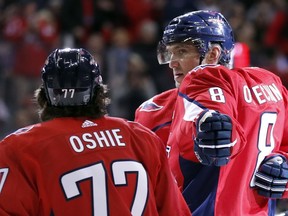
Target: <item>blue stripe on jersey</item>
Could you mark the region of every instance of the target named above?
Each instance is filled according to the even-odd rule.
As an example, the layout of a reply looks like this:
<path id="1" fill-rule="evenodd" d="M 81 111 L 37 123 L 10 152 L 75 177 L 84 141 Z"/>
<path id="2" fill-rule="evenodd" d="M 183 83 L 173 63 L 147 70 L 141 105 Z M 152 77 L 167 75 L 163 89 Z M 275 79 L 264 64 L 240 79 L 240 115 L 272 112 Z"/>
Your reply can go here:
<path id="1" fill-rule="evenodd" d="M 168 125 L 171 125 L 172 121 L 168 121 L 168 122 L 161 124 L 153 128 L 152 131 L 155 132 L 160 129 Z"/>
<path id="2" fill-rule="evenodd" d="M 203 109 L 208 109 L 200 103 L 196 101 L 195 100 L 188 97 L 187 95 L 180 92 L 178 92 L 178 95 L 183 98 L 192 103 L 193 103 L 199 107 Z"/>
<path id="3" fill-rule="evenodd" d="M 214 216 L 214 207 L 219 175 L 220 167 L 212 166 L 205 166 L 200 163 L 196 163 L 185 159 L 179 156 L 179 162 L 182 174 L 183 174 L 184 178 L 183 193 L 182 193 L 190 209 L 194 216 Z"/>

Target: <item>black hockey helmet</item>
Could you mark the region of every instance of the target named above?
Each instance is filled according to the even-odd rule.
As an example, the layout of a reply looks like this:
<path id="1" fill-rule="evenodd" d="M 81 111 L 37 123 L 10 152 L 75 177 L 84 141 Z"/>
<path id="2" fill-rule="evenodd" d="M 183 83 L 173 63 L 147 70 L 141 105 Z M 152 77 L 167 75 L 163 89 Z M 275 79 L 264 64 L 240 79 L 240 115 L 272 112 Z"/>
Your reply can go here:
<path id="1" fill-rule="evenodd" d="M 78 49 L 64 48 L 66 49 L 57 49 L 52 52 L 48 57 L 42 70 L 42 80 L 48 102 L 49 105 L 56 106 L 77 106 L 86 105 L 90 103 L 94 93 L 94 87 L 102 83 L 102 78 L 100 72 L 99 67 L 97 63 L 89 52 L 82 48 Z"/>

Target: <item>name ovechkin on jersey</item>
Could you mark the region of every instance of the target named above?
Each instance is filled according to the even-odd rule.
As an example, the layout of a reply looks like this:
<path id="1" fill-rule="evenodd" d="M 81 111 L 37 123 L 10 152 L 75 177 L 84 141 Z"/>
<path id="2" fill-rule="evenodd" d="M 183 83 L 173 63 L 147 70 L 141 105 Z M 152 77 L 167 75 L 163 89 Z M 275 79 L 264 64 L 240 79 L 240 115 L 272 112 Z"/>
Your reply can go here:
<path id="1" fill-rule="evenodd" d="M 244 99 L 246 103 L 250 104 L 254 102 L 253 98 L 255 98 L 259 105 L 268 102 L 277 102 L 283 99 L 282 94 L 274 83 L 273 83 L 269 85 L 263 84 L 255 85 L 250 88 L 246 85 L 243 86 L 243 93 Z M 213 87 L 209 89 L 209 92 L 212 100 L 217 102 L 224 103 L 225 103 L 225 98 L 222 89 L 218 87 Z M 254 95 L 255 97 L 252 96 Z"/>
<path id="2" fill-rule="evenodd" d="M 259 104 L 261 104 L 271 101 L 277 102 L 283 99 L 281 93 L 277 87 L 273 82 L 271 85 L 267 85 L 263 84 L 253 86 L 251 89 L 251 91 L 247 85 L 246 84 L 243 88 L 244 98 L 247 103 L 251 103 L 253 99 L 252 98 L 252 93 L 254 94 Z"/>

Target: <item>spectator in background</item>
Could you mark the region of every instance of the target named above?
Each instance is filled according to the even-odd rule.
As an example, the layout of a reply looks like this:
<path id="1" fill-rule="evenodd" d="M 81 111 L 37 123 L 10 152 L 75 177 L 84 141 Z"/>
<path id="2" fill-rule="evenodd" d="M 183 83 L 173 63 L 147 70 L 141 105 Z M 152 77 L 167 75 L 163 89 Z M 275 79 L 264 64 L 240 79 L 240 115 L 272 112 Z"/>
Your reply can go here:
<path id="1" fill-rule="evenodd" d="M 116 1 L 110 0 L 63 0 L 61 10 L 61 23 L 63 36 L 63 43 L 69 46 L 73 46 L 75 47 L 80 46 L 86 43 L 87 39 L 92 32 L 97 32 L 102 33 L 106 42 L 109 42 L 111 38 L 113 29 L 119 26 L 127 26 L 127 19 L 125 14 L 122 9 L 122 5 Z"/>
<path id="2" fill-rule="evenodd" d="M 262 45 L 263 41 L 264 41 L 265 33 L 267 28 L 270 24 L 275 14 L 275 8 L 273 5 L 273 1 L 261 0 L 263 1 L 258 1 L 249 8 L 246 12 L 246 23 L 250 24 L 250 28 L 252 29 L 253 27 L 253 40 L 251 44 L 247 42 L 251 50 L 251 66 L 256 65 L 261 67 L 268 68 L 271 62 L 271 60 L 270 62 L 271 57 L 266 47 Z M 244 31 L 243 34 L 245 36 Z"/>
<path id="3" fill-rule="evenodd" d="M 154 9 L 154 4 L 155 0 L 136 0 L 138 1 L 132 0 L 122 0 L 124 9 L 126 14 L 129 21 L 128 23 L 129 23 L 128 29 L 131 39 L 131 41 L 138 41 L 138 32 L 141 31 L 141 27 L 143 22 L 146 22 L 146 20 L 154 20 L 154 13 L 153 15 Z"/>
<path id="4" fill-rule="evenodd" d="M 198 7 L 199 2 L 202 2 L 202 0 L 192 0 L 194 1 L 188 0 L 165 0 L 164 6 L 163 9 L 163 19 L 161 29 L 173 18 L 186 12 L 193 11 L 199 9 L 199 5 Z"/>
<path id="5" fill-rule="evenodd" d="M 0 129 L 1 127 L 0 139 L 4 138 L 4 133 L 8 133 L 10 128 L 9 127 L 10 113 L 5 103 L 4 104 L 4 100 L 0 97 Z"/>
<path id="6" fill-rule="evenodd" d="M 94 32 L 90 34 L 84 47 L 90 52 L 95 59 L 97 59 L 100 68 L 103 73 L 103 79 L 108 80 L 107 73 L 106 52 L 107 44 L 102 34 L 103 33 L 96 32 Z"/>
<path id="7" fill-rule="evenodd" d="M 288 55 L 288 32 L 287 28 L 288 22 L 288 11 L 287 4 L 284 2 L 278 6 L 279 8 L 274 17 L 274 18 L 268 27 L 264 36 L 264 41 L 266 46 L 268 47 L 272 47 L 279 50 L 281 52 L 286 55 Z"/>
<path id="8" fill-rule="evenodd" d="M 44 47 L 48 49 L 49 51 L 54 49 L 60 45 L 60 33 L 59 28 L 60 28 L 57 17 L 55 15 L 52 10 L 46 9 L 42 9 L 38 11 L 37 12 L 35 16 L 35 28 L 40 40 L 42 41 Z"/>
<path id="9" fill-rule="evenodd" d="M 107 72 L 108 82 L 112 89 L 110 93 L 111 100 L 113 101 L 109 107 L 109 113 L 114 116 L 118 116 L 119 106 L 118 102 L 121 92 L 126 88 L 125 83 L 125 79 L 127 78 L 128 68 L 128 63 L 132 52 L 130 42 L 131 44 L 131 39 L 128 30 L 122 27 L 113 29 L 111 43 L 107 51 L 106 57 L 107 63 Z"/>
<path id="10" fill-rule="evenodd" d="M 60 9 L 60 15 L 61 25 L 63 37 L 63 45 L 69 47 L 76 47 L 84 43 L 90 31 L 93 27 L 94 22 L 95 18 L 95 0 L 74 0 L 72 1 L 68 0 L 64 0 Z"/>
<path id="11" fill-rule="evenodd" d="M 283 81 L 285 86 L 288 87 L 288 28 L 287 30 L 288 22 L 288 9 L 284 2 L 279 1 L 279 6 L 278 4 L 279 9 L 275 15 L 271 23 L 267 29 L 264 39 L 264 43 L 267 48 L 271 50 L 272 56 L 273 61 L 272 61 L 270 66 L 271 70 L 275 71 L 276 74 L 280 76 Z"/>
<path id="12" fill-rule="evenodd" d="M 12 73 L 14 65 L 14 61 L 15 49 L 19 40 L 23 37 L 24 31 L 24 23 L 22 18 L 20 14 L 20 5 L 15 3 L 14 4 L 2 5 L 6 7 L 0 13 L 0 24 L 1 28 L 0 43 L 0 88 L 1 92 L 0 95 L 0 99 L 3 103 L 2 112 L 2 125 L 0 133 L 0 138 L 6 134 L 15 127 L 14 120 L 15 112 L 17 108 L 14 101 L 15 97 L 12 85 Z M 8 115 L 4 114 L 8 112 Z M 7 110 L 7 112 L 4 111 Z"/>
<path id="13" fill-rule="evenodd" d="M 250 65 L 250 49 L 247 44 L 239 42 L 236 42 L 233 50 L 231 54 L 231 63 L 230 63 L 233 68 L 245 67 L 249 67 Z"/>
<path id="14" fill-rule="evenodd" d="M 8 78 L 13 88 L 13 92 L 7 91 L 8 105 L 11 115 L 15 118 L 10 121 L 13 127 L 18 127 L 18 116 L 20 116 L 24 114 L 22 110 L 28 110 L 32 107 L 36 108 L 30 99 L 33 94 L 36 87 L 39 86 L 40 80 L 38 74 L 49 51 L 59 44 L 59 35 L 58 26 L 56 21 L 48 9 L 38 10 L 36 2 L 32 1 L 28 1 L 26 2 L 13 5 L 10 11 L 11 13 L 5 16 L 3 32 L 3 37 L 8 43 L 12 44 L 11 54 L 11 66 Z M 29 121 L 23 124 L 29 124 L 37 122 L 37 116 L 30 116 Z M 21 115 L 18 114 L 18 112 L 22 113 Z"/>
<path id="15" fill-rule="evenodd" d="M 152 20 L 146 20 L 141 23 L 137 36 L 137 39 L 131 44 L 131 48 L 134 52 L 140 54 L 143 59 L 146 63 L 147 67 L 147 72 L 152 78 L 155 85 L 157 89 L 157 92 L 161 92 L 171 88 L 174 84 L 172 75 L 169 73 L 169 69 L 167 66 L 159 65 L 157 59 L 157 55 L 156 51 L 159 39 L 159 28 L 156 22 Z"/>
<path id="16" fill-rule="evenodd" d="M 128 61 L 128 69 L 125 81 L 124 82 L 124 87 L 122 93 L 120 93 L 118 101 L 115 102 L 119 104 L 118 115 L 125 118 L 130 120 L 134 120 L 134 112 L 139 105 L 144 101 L 151 97 L 157 93 L 156 88 L 153 81 L 151 77 L 147 72 L 147 66 L 145 62 L 140 55 L 136 54 L 137 53 L 132 53 Z"/>

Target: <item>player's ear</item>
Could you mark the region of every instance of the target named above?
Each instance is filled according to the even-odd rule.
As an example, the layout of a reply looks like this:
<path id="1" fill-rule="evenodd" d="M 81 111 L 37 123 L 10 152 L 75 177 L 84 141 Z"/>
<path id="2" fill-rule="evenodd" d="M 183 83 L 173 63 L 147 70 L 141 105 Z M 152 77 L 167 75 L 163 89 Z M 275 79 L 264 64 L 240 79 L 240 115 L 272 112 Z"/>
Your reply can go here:
<path id="1" fill-rule="evenodd" d="M 212 45 L 209 51 L 207 52 L 204 60 L 203 63 L 208 64 L 217 64 L 219 60 L 221 53 L 221 48 L 217 43 L 216 45 Z"/>

